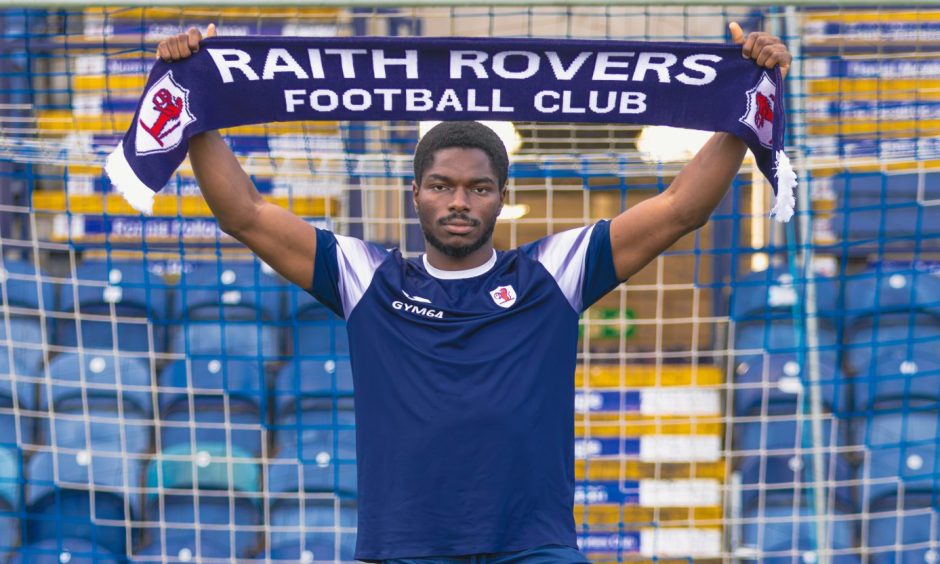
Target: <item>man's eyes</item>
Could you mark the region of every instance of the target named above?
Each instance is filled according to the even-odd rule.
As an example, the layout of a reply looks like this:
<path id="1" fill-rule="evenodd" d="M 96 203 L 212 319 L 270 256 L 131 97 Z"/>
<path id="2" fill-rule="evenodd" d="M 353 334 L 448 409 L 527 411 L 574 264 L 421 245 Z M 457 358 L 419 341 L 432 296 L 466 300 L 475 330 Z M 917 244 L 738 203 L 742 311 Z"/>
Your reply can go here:
<path id="1" fill-rule="evenodd" d="M 470 188 L 471 191 L 478 194 L 484 194 L 488 193 L 492 191 L 492 187 L 485 185 L 477 186 Z M 430 190 L 439 192 L 451 190 L 452 189 L 450 186 L 441 184 L 433 184 L 429 186 Z"/>

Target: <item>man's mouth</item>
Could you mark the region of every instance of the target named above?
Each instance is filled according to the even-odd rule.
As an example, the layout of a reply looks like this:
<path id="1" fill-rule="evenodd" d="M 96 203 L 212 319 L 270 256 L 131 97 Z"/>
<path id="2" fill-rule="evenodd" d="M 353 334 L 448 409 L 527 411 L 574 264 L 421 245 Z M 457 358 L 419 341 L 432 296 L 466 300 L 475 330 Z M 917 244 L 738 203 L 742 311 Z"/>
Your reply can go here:
<path id="1" fill-rule="evenodd" d="M 462 217 L 454 215 L 456 216 L 445 217 L 440 222 L 444 229 L 448 232 L 455 235 L 465 235 L 471 232 L 479 223 L 479 222 L 467 217 Z"/>
<path id="2" fill-rule="evenodd" d="M 473 224 L 458 222 L 453 222 L 444 224 L 444 229 L 450 233 L 460 235 L 469 234 L 474 228 Z"/>

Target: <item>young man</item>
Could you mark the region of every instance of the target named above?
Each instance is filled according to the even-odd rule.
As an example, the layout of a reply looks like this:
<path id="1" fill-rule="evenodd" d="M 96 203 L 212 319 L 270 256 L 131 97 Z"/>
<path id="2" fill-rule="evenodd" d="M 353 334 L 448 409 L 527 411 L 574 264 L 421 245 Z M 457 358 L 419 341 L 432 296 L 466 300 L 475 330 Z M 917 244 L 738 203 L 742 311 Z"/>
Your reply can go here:
<path id="1" fill-rule="evenodd" d="M 732 135 L 717 132 L 663 193 L 645 201 L 610 220 L 546 237 L 515 250 L 496 252 L 491 236 L 506 195 L 508 156 L 496 134 L 473 121 L 439 124 L 418 143 L 414 163 L 413 200 L 428 246 L 421 259 L 404 259 L 397 250 L 388 251 L 349 237 L 318 230 L 261 197 L 217 132 L 192 137 L 189 156 L 204 195 L 222 229 L 246 245 L 281 274 L 347 319 L 356 398 L 359 489 L 358 560 L 399 562 L 445 562 L 456 558 L 501 563 L 587 562 L 577 549 L 573 511 L 574 471 L 574 375 L 579 314 L 682 237 L 704 224 L 727 190 L 743 159 L 746 145 Z M 789 66 L 790 55 L 779 39 L 763 33 L 744 34 L 734 22 L 730 29 L 745 56 L 768 68 Z M 157 56 L 169 61 L 184 58 L 199 48 L 200 33 L 194 30 L 161 42 Z"/>

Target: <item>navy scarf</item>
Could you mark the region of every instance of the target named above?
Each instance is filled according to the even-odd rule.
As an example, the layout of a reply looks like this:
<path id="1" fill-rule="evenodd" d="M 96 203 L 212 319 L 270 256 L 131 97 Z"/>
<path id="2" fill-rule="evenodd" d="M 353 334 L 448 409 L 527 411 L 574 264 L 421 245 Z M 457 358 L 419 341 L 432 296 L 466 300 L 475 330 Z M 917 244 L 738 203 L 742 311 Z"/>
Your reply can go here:
<path id="1" fill-rule="evenodd" d="M 278 121 L 317 120 L 489 120 L 662 125 L 732 133 L 745 141 L 777 195 L 772 215 L 785 222 L 793 215 L 795 176 L 783 149 L 785 128 L 784 91 L 779 69 L 769 71 L 742 57 L 740 45 L 582 40 L 522 39 L 351 37 L 318 38 L 218 37 L 205 40 L 197 53 L 184 61 L 154 64 L 130 129 L 107 160 L 106 170 L 113 184 L 137 210 L 151 213 L 154 194 L 166 184 L 188 152 L 188 138 L 203 131 Z"/>

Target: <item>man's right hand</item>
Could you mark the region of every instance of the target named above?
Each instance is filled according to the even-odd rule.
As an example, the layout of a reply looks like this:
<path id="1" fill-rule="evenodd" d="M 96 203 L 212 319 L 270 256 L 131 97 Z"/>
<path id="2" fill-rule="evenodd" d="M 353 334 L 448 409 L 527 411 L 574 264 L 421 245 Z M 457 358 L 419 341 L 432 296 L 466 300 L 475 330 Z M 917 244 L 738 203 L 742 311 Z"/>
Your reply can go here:
<path id="1" fill-rule="evenodd" d="M 199 30 L 195 28 L 190 28 L 187 32 L 166 38 L 158 44 L 156 58 L 161 59 L 166 62 L 171 62 L 187 58 L 198 51 L 203 37 Z M 206 37 L 216 37 L 216 28 L 215 24 L 208 24 Z"/>

